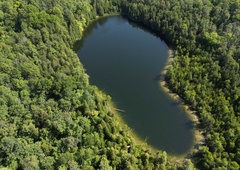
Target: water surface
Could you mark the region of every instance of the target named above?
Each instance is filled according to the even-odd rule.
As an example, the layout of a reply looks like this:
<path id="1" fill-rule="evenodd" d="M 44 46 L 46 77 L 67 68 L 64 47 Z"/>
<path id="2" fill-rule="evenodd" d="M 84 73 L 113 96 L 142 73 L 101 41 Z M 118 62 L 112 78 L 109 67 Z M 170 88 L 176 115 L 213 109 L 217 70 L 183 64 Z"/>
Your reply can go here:
<path id="1" fill-rule="evenodd" d="M 182 154 L 187 152 L 192 145 L 193 139 L 193 130 L 191 122 L 186 113 L 160 88 L 157 78 L 159 74 L 164 67 L 166 63 L 168 55 L 168 46 L 158 37 L 136 26 L 136 24 L 132 24 L 122 17 L 110 17 L 102 18 L 91 24 L 86 31 L 83 40 L 76 45 L 79 47 L 78 55 L 86 70 L 90 78 L 90 83 L 97 86 L 111 96 L 119 109 L 124 110 L 121 114 L 125 121 L 135 132 L 139 136 L 149 144 L 154 147 L 175 154 Z"/>

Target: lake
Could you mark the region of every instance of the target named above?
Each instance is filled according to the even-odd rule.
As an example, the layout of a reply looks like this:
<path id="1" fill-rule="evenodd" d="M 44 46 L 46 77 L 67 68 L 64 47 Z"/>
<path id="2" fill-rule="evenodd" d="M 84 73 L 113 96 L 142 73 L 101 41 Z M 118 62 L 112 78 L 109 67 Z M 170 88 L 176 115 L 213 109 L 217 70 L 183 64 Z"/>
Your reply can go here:
<path id="1" fill-rule="evenodd" d="M 169 48 L 159 37 L 130 22 L 126 19 L 120 16 L 100 18 L 88 26 L 85 32 L 82 40 L 76 44 L 78 50 L 77 54 L 87 73 L 90 77 L 90 83 L 96 86 L 112 97 L 113 102 L 115 103 L 117 108 L 126 111 L 120 113 L 127 125 L 141 138 L 154 148 L 166 151 L 172 154 L 184 154 L 192 147 L 193 141 L 193 130 L 192 123 L 187 115 L 160 87 L 158 78 L 167 61 Z"/>

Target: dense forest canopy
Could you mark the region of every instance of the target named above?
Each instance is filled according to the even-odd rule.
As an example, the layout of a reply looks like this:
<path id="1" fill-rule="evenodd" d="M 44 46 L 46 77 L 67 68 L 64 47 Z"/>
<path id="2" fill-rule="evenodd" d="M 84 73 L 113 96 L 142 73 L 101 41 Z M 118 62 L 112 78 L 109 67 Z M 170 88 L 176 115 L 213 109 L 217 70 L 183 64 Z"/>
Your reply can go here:
<path id="1" fill-rule="evenodd" d="M 0 2 L 0 141 L 0 168 L 4 169 L 182 169 L 193 168 L 192 161 L 198 169 L 240 169 L 240 73 L 239 69 L 240 59 L 240 0 L 112 0 L 9 0 Z M 182 165 L 176 165 L 168 160 L 166 152 L 155 153 L 135 143 L 129 134 L 127 128 L 120 125 L 114 113 L 111 109 L 111 98 L 88 83 L 88 77 L 72 48 L 74 43 L 82 37 L 84 30 L 88 24 L 98 16 L 114 13 L 122 13 L 132 20 L 147 26 L 161 35 L 174 49 L 174 61 L 167 74 L 167 81 L 171 89 L 178 94 L 195 110 L 200 120 L 200 127 L 205 137 L 205 144 L 199 147 L 197 153 L 193 155 L 191 161 L 187 159 Z"/>
<path id="2" fill-rule="evenodd" d="M 240 73 L 239 69 L 240 59 L 240 0 L 223 1 L 207 0 L 201 1 L 182 0 L 178 1 L 174 0 L 143 1 L 133 0 L 129 3 L 123 3 L 123 11 L 127 14 L 129 18 L 135 21 L 148 26 L 160 33 L 172 46 L 174 50 L 174 61 L 167 74 L 167 82 L 171 89 L 182 97 L 186 103 L 190 105 L 193 110 L 196 110 L 200 120 L 200 127 L 205 137 L 205 145 L 200 147 L 197 154 L 193 158 L 194 163 L 201 169 L 212 169 L 216 168 L 225 169 L 239 169 L 240 161 Z"/>
<path id="3" fill-rule="evenodd" d="M 110 106 L 110 97 L 104 94 L 95 87 L 88 84 L 88 78 L 76 54 L 72 49 L 74 42 L 82 37 L 84 28 L 99 15 L 119 12 L 115 1 L 43 0 L 19 1 L 9 0 L 0 2 L 0 106 L 0 168 L 13 169 L 109 169 L 141 169 L 145 167 L 161 169 L 177 167 L 167 160 L 166 152 L 159 152 L 154 154 L 134 143 L 128 132 L 128 128 L 120 126 Z"/>

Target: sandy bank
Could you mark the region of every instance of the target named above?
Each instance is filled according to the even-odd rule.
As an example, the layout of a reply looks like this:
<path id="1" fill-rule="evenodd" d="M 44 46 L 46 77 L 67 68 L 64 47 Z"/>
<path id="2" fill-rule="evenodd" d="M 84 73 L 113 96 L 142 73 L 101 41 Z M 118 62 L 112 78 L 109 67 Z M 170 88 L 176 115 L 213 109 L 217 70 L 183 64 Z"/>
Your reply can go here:
<path id="1" fill-rule="evenodd" d="M 168 55 L 168 59 L 165 67 L 161 73 L 160 81 L 159 82 L 161 87 L 173 100 L 177 101 L 177 102 L 179 105 L 187 114 L 192 121 L 194 125 L 194 142 L 191 150 L 187 153 L 186 157 L 188 157 L 188 158 L 196 152 L 197 152 L 198 147 L 204 143 L 204 136 L 203 136 L 201 131 L 197 128 L 199 123 L 199 121 L 198 117 L 195 113 L 195 111 L 191 110 L 189 106 L 185 104 L 183 99 L 178 95 L 177 94 L 172 92 L 168 86 L 166 80 L 165 81 L 166 74 L 174 59 L 174 52 L 171 50 L 169 50 Z"/>

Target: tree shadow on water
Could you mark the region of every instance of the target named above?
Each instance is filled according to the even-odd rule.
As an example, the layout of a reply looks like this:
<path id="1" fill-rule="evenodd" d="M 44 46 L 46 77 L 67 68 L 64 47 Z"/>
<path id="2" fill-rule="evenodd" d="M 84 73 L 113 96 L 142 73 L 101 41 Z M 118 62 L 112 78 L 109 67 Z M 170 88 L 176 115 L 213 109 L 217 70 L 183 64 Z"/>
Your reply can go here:
<path id="1" fill-rule="evenodd" d="M 189 121 L 185 123 L 186 128 L 189 129 L 194 129 L 195 127 L 194 123 L 190 120 Z"/>
<path id="2" fill-rule="evenodd" d="M 160 81 L 161 79 L 161 74 L 159 74 L 155 76 L 153 80 L 156 81 Z"/>
<path id="3" fill-rule="evenodd" d="M 179 106 L 180 105 L 179 102 L 174 100 L 175 101 L 171 102 L 171 105 L 174 106 Z"/>

